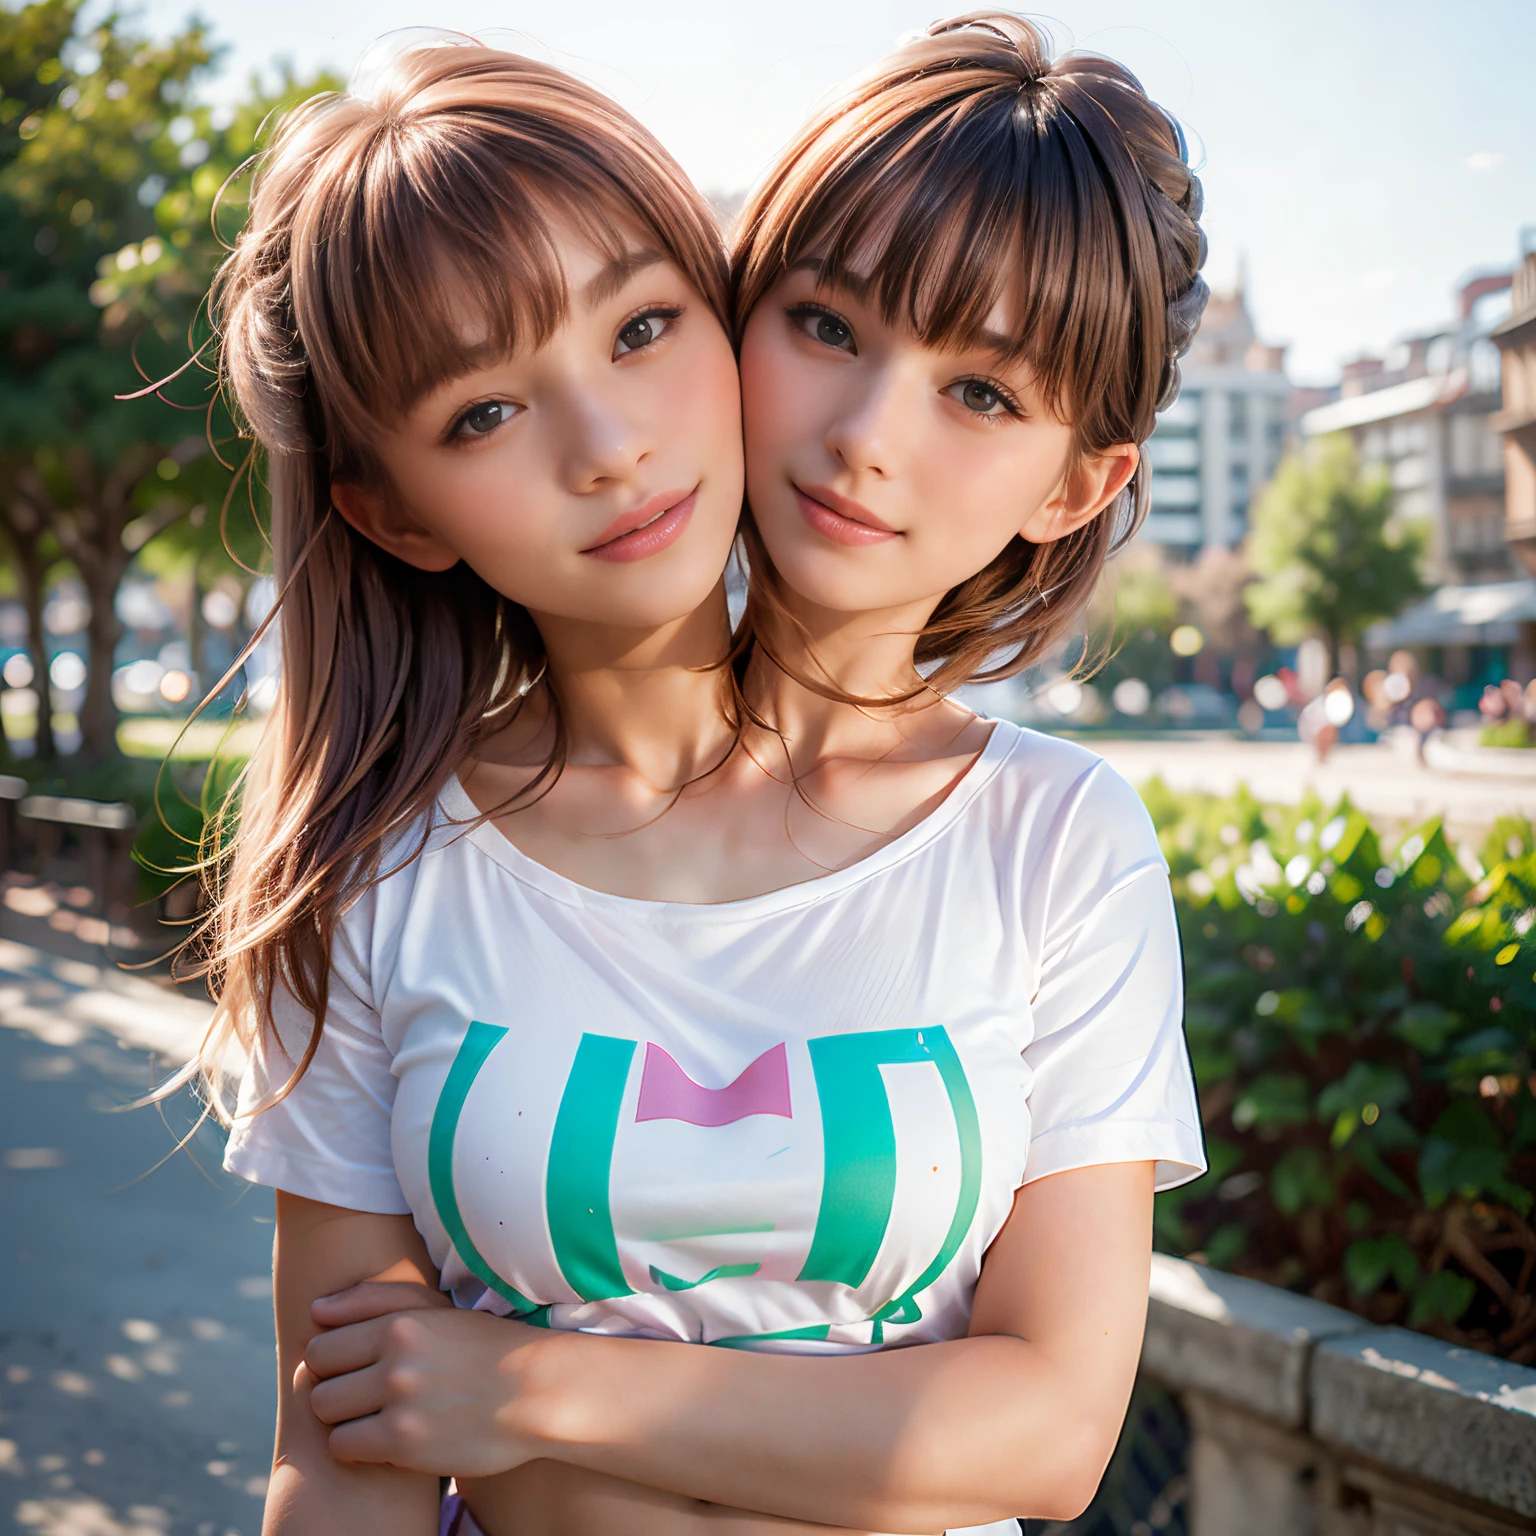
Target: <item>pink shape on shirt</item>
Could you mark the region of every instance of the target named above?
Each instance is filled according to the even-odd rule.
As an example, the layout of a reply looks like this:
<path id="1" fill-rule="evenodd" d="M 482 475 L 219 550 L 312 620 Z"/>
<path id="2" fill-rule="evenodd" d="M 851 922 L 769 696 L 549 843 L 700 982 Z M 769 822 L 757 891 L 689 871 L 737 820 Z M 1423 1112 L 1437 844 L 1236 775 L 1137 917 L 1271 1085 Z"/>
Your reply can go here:
<path id="1" fill-rule="evenodd" d="M 695 1082 L 664 1048 L 648 1042 L 638 1099 L 636 1122 L 671 1119 L 706 1127 L 723 1126 L 756 1114 L 792 1118 L 786 1047 L 783 1042 L 771 1048 L 746 1067 L 730 1085 L 712 1090 Z"/>

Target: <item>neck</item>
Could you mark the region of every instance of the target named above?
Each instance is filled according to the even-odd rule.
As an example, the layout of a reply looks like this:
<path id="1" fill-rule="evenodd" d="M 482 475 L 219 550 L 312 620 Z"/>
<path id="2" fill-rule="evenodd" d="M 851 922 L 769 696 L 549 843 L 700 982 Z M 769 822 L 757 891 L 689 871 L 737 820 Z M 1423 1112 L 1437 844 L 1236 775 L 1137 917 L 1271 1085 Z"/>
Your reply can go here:
<path id="1" fill-rule="evenodd" d="M 656 628 L 630 629 L 534 614 L 548 656 L 547 681 L 558 703 L 568 742 L 568 762 L 574 765 L 624 767 L 661 791 L 686 782 L 713 766 L 727 750 L 734 735 L 722 709 L 723 682 L 720 664 L 730 641 L 723 581 L 709 599 L 691 614 Z"/>
<path id="2" fill-rule="evenodd" d="M 890 751 L 948 707 L 940 697 L 927 690 L 914 662 L 915 638 L 933 611 L 931 599 L 897 608 L 851 613 L 822 608 L 785 593 L 784 614 L 767 617 L 764 637 L 779 666 L 759 650 L 753 659 L 746 684 L 746 696 L 753 711 L 775 729 L 798 767 L 833 757 L 866 757 Z M 860 701 L 892 700 L 892 704 L 849 703 L 825 696 L 798 678 Z"/>

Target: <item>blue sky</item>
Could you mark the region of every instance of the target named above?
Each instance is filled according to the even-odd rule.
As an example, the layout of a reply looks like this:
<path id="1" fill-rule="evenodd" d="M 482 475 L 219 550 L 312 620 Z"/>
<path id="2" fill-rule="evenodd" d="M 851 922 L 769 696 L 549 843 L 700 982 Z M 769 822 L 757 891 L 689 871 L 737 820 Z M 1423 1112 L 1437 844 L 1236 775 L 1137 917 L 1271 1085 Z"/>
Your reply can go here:
<path id="1" fill-rule="evenodd" d="M 1536 225 L 1536 0 L 1287 0 L 1060 0 L 1039 13 L 1059 43 L 1106 53 L 1131 65 L 1152 94 L 1179 115 L 1203 149 L 1212 284 L 1228 286 L 1246 257 L 1250 302 L 1264 338 L 1290 344 L 1293 377 L 1326 382 L 1343 360 L 1450 317 L 1453 285 L 1467 272 L 1511 263 L 1522 225 Z M 346 73 L 372 39 L 393 28 L 428 24 L 487 33 L 572 69 L 612 92 L 656 130 L 706 191 L 748 186 L 821 92 L 942 11 L 942 0 L 561 0 L 201 0 L 196 9 L 231 47 L 220 92 L 281 56 L 308 70 L 325 63 Z M 178 26 L 192 8 L 188 0 L 147 0 L 139 10 L 156 33 Z"/>

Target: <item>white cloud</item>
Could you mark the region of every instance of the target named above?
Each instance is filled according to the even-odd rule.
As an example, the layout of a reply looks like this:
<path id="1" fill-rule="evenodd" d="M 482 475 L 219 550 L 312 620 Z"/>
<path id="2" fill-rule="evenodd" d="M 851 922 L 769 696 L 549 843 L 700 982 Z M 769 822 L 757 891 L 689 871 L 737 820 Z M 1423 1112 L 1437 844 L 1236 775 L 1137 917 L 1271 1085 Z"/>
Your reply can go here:
<path id="1" fill-rule="evenodd" d="M 1507 157 L 1504 152 L 1482 151 L 1471 154 L 1465 158 L 1465 165 L 1475 171 L 1484 171 L 1492 169 L 1504 162 Z"/>

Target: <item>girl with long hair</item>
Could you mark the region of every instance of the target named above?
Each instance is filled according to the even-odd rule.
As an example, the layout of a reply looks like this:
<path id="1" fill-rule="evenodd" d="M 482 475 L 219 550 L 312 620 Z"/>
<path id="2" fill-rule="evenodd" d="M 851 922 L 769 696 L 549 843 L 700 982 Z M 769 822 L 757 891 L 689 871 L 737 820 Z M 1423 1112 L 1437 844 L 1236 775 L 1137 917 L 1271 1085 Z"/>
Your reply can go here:
<path id="1" fill-rule="evenodd" d="M 331 1295 L 285 1277 L 286 1229 L 278 1235 L 279 1335 L 303 1346 L 286 1410 L 308 1461 L 290 1483 L 413 1497 L 434 1474 L 455 1476 L 444 1522 L 465 1533 L 1012 1529 L 1012 1515 L 1070 1518 L 1093 1496 L 1125 1412 L 1143 1329 L 1153 1193 L 1195 1176 L 1205 1162 L 1183 1036 L 1180 961 L 1167 872 L 1135 795 L 1086 750 L 978 717 L 948 696 L 964 682 L 1010 675 L 1046 655 L 1068 633 L 1111 551 L 1134 531 L 1148 503 L 1139 451 L 1175 390 L 1204 291 L 1198 189 L 1172 121 L 1124 69 L 1083 55 L 1053 60 L 1033 25 L 997 11 L 937 24 L 832 98 L 787 149 L 743 213 L 735 262 L 750 518 L 745 542 L 751 589 L 732 665 L 719 671 L 719 589 L 669 623 L 658 595 L 645 612 L 668 639 L 617 655 L 585 602 L 581 562 L 550 602 L 544 576 L 517 586 L 497 531 L 411 475 L 410 410 L 370 438 L 384 473 L 331 478 L 331 497 L 350 529 L 451 574 L 460 559 L 508 601 L 498 634 L 539 633 L 539 670 L 497 665 L 514 721 L 498 730 L 497 700 L 443 754 L 426 797 L 349 847 L 334 924 L 328 996 L 298 996 L 285 968 L 260 980 L 251 1060 L 228 1161 L 284 1191 L 315 1248 L 361 1283 Z M 519 375 L 452 419 L 542 426 Z M 650 743 L 670 773 L 638 773 L 632 704 L 666 692 Z M 659 566 L 603 599 L 642 606 L 641 589 L 682 598 Z M 390 1241 L 365 1247 L 328 1237 L 348 1224 L 396 1220 Z M 269 1499 L 269 1531 L 309 1529 L 307 1506 Z M 457 332 L 512 369 L 517 339 Z M 422 1529 L 415 1505 L 373 1529 Z"/>
<path id="2" fill-rule="evenodd" d="M 598 877 L 643 884 L 653 867 L 689 880 L 642 826 L 731 750 L 729 628 L 722 576 L 742 505 L 739 389 L 729 336 L 727 258 L 712 212 L 655 140 L 605 96 L 550 67 L 464 41 L 406 48 L 378 66 L 369 89 L 318 96 L 290 114 L 257 168 L 249 219 L 212 295 L 226 381 L 262 452 L 270 495 L 282 682 L 247 780 L 203 946 L 218 1008 L 201 1060 L 217 1107 L 231 1051 L 246 1060 L 228 1166 L 279 1189 L 274 1263 L 281 1396 L 268 1529 L 385 1532 L 436 1529 L 437 1478 L 346 1466 L 331 1457 L 301 1369 L 314 1298 L 381 1273 L 437 1283 L 445 1253 L 431 1257 L 411 1213 L 429 1201 L 428 1119 L 413 1121 L 413 1057 L 440 1088 L 469 1022 L 530 1001 L 531 975 L 504 938 L 514 905 L 472 840 L 443 835 L 441 823 L 512 803 L 530 851 L 577 878 L 602 854 Z M 393 1033 L 393 1003 L 420 977 L 410 1042 Z M 393 921 L 405 909 L 433 913 L 424 953 Z M 423 1180 L 396 1176 L 390 1136 Z M 446 1265 L 450 1284 L 475 1286 L 472 1270 Z M 430 1017 L 447 1021 L 451 1038 L 422 1033 Z"/>

